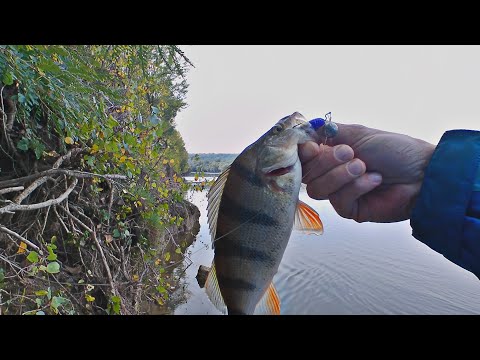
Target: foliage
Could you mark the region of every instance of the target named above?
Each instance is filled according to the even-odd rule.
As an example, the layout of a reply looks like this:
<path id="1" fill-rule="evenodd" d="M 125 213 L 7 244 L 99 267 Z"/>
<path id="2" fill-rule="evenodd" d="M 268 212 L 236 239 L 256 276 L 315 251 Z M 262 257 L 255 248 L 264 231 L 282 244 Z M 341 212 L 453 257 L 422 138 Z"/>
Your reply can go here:
<path id="1" fill-rule="evenodd" d="M 188 169 L 188 157 L 182 137 L 175 128 L 175 116 L 184 106 L 187 87 L 185 76 L 191 63 L 177 46 L 137 45 L 90 45 L 86 46 L 0 45 L 1 117 L 0 142 L 3 159 L 0 163 L 0 191 L 16 180 L 26 189 L 16 197 L 0 194 L 0 200 L 32 204 L 57 198 L 64 192 L 68 199 L 62 203 L 29 211 L 7 211 L 5 205 L 0 205 L 0 223 L 33 242 L 39 249 L 34 251 L 22 241 L 19 247 L 12 250 L 0 241 L 0 249 L 6 253 L 13 250 L 19 261 L 26 260 L 26 270 L 31 277 L 63 276 L 65 264 L 74 269 L 79 263 L 87 275 L 82 277 L 84 288 L 91 281 L 110 283 L 110 293 L 100 289 L 82 292 L 82 305 L 91 310 L 104 299 L 103 309 L 111 313 L 125 313 L 125 307 L 119 289 L 110 278 L 109 268 L 117 269 L 120 261 L 122 275 L 130 281 L 132 277 L 125 265 L 135 257 L 127 253 L 136 244 L 145 250 L 150 249 L 150 241 L 141 234 L 145 225 L 161 228 L 182 223 L 182 217 L 172 213 L 173 204 L 183 201 L 188 186 L 179 175 Z M 43 295 L 31 301 L 37 313 L 71 313 L 76 305 L 65 289 L 58 289 L 44 301 Z M 41 177 L 42 171 L 60 168 L 67 172 Z M 91 261 L 100 262 L 103 255 L 107 258 L 102 265 L 87 263 Z M 3 280 L 8 269 L 0 262 Z M 10 242 L 19 239 L 5 234 Z"/>
<path id="2" fill-rule="evenodd" d="M 195 172 L 219 173 L 223 171 L 234 161 L 238 154 L 207 153 L 201 153 L 197 154 L 189 154 L 188 158 L 189 172 Z"/>

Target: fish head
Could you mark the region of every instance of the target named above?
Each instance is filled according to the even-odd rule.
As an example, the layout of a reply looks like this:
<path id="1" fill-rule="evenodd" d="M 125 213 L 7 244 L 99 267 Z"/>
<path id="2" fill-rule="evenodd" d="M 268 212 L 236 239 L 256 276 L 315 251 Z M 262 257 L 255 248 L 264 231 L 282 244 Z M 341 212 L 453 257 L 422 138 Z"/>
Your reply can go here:
<path id="1" fill-rule="evenodd" d="M 257 169 L 266 176 L 281 176 L 290 173 L 294 166 L 298 160 L 298 145 L 310 141 L 318 141 L 318 134 L 309 122 L 300 113 L 296 112 L 279 120 L 262 138 L 261 149 L 257 161 Z"/>

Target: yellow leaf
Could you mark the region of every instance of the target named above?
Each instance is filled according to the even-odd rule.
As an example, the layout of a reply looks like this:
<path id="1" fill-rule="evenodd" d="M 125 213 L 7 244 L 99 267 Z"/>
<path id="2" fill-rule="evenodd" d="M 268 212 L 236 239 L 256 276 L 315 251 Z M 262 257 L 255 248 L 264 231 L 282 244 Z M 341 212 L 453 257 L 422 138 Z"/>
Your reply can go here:
<path id="1" fill-rule="evenodd" d="M 170 165 L 173 165 L 174 163 L 174 159 L 170 159 L 169 163 L 170 161 Z"/>
<path id="2" fill-rule="evenodd" d="M 94 144 L 92 147 L 91 151 L 89 152 L 92 154 L 96 153 L 97 151 L 98 153 L 99 147 L 97 144 Z"/>
<path id="3" fill-rule="evenodd" d="M 27 246 L 27 244 L 22 241 L 21 242 L 18 249 L 17 254 L 21 254 L 26 252 Z"/>
<path id="4" fill-rule="evenodd" d="M 126 158 L 126 156 L 121 156 L 119 160 L 121 163 L 125 162 Z"/>
<path id="5" fill-rule="evenodd" d="M 93 302 L 95 299 L 96 298 L 88 294 L 85 294 L 85 298 L 87 302 Z"/>
<path id="6" fill-rule="evenodd" d="M 122 154 L 125 154 L 125 149 L 124 148 L 120 148 L 122 149 L 120 150 Z"/>
<path id="7" fill-rule="evenodd" d="M 134 274 L 132 278 L 134 282 L 135 281 L 138 281 L 139 279 L 139 278 L 138 274 Z"/>
<path id="8" fill-rule="evenodd" d="M 56 157 L 60 155 L 54 150 L 47 153 L 47 155 L 51 157 Z"/>
<path id="9" fill-rule="evenodd" d="M 107 244 L 113 241 L 113 236 L 109 234 L 106 234 L 105 236 L 105 240 Z"/>
<path id="10" fill-rule="evenodd" d="M 161 172 L 160 175 L 163 179 L 166 175 L 164 174 L 166 173 Z"/>
<path id="11" fill-rule="evenodd" d="M 74 144 L 74 140 L 70 137 L 66 137 L 65 139 L 65 143 L 69 144 L 71 144 L 69 145 Z"/>
<path id="12" fill-rule="evenodd" d="M 161 264 L 161 260 L 159 259 L 158 258 L 155 262 L 155 266 L 156 264 L 157 266 Z"/>
<path id="13" fill-rule="evenodd" d="M 164 159 L 166 160 L 163 160 L 163 163 L 164 165 L 168 163 L 168 160 Z"/>
<path id="14" fill-rule="evenodd" d="M 156 188 L 157 186 L 157 184 L 156 183 L 152 183 L 151 187 L 152 185 L 152 188 Z"/>

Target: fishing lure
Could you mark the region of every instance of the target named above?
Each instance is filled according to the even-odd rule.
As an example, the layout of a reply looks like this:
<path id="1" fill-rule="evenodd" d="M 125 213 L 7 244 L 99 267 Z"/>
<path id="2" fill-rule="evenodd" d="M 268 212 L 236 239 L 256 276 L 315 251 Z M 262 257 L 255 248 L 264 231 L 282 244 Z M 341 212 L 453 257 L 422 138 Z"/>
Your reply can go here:
<path id="1" fill-rule="evenodd" d="M 320 118 L 316 118 L 309 121 L 309 122 L 315 130 L 317 130 L 321 127 L 323 127 L 325 139 L 324 143 L 325 145 L 328 139 L 328 138 L 332 138 L 336 136 L 338 132 L 338 125 L 334 122 L 331 119 L 331 112 L 329 112 L 325 115 L 325 119 Z"/>

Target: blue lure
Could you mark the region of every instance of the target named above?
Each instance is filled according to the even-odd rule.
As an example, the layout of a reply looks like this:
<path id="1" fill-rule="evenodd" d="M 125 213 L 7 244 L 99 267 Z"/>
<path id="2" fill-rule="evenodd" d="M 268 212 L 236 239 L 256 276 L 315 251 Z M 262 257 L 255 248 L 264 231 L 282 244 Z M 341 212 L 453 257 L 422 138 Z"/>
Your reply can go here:
<path id="1" fill-rule="evenodd" d="M 309 122 L 314 129 L 317 130 L 321 127 L 324 126 L 324 133 L 327 139 L 328 138 L 332 138 L 336 136 L 338 132 L 338 128 L 337 124 L 331 121 L 331 112 L 330 112 L 325 115 L 325 119 L 320 118 L 316 118 L 309 121 Z"/>

